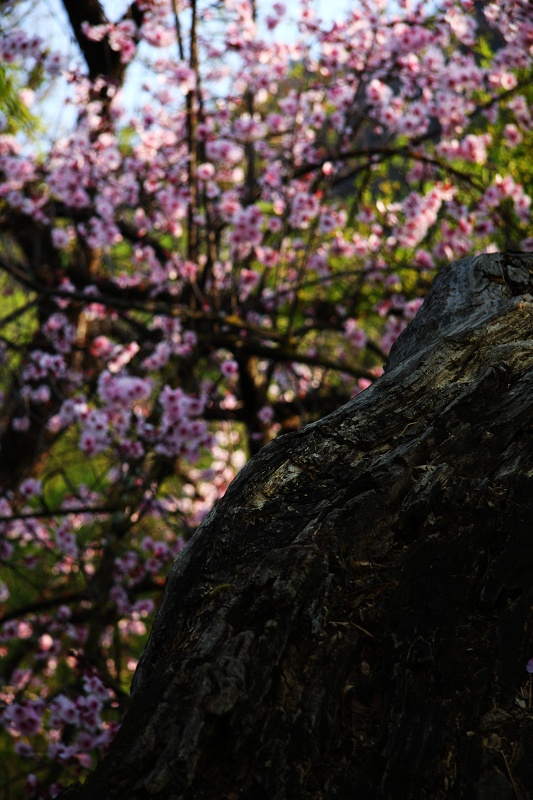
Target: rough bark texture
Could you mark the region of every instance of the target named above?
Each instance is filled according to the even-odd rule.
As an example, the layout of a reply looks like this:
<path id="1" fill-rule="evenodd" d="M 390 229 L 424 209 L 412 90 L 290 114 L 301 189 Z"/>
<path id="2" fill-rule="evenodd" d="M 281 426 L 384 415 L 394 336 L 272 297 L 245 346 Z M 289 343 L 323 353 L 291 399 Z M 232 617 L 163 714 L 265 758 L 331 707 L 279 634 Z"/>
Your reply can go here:
<path id="1" fill-rule="evenodd" d="M 109 753 L 84 786 L 67 793 L 81 800 L 164 800 L 273 800 L 474 798 L 485 800 L 533 797 L 533 718 L 525 663 L 533 654 L 533 297 L 533 255 L 484 255 L 454 263 L 439 276 L 419 315 L 394 348 L 384 377 L 342 409 L 265 447 L 240 474 L 172 568 L 163 604 L 135 678 L 131 707 Z"/>

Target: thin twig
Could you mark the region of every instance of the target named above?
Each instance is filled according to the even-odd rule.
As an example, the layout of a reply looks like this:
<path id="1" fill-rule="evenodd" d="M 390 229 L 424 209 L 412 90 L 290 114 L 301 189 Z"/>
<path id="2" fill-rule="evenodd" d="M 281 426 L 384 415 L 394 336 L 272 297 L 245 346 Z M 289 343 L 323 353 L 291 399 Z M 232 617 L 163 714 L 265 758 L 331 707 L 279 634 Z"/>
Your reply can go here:
<path id="1" fill-rule="evenodd" d="M 505 754 L 501 748 L 500 752 L 502 756 L 510 779 L 512 784 L 512 786 L 518 800 L 523 800 L 520 792 L 511 772 L 510 766 Z"/>

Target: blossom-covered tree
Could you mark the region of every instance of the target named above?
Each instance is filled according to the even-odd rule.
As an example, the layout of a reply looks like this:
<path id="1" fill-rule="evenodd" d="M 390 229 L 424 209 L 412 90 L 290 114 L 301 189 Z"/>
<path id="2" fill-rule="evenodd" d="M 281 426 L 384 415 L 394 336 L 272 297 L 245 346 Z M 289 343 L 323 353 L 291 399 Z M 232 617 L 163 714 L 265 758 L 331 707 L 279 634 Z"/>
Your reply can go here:
<path id="1" fill-rule="evenodd" d="M 420 306 L 435 269 L 471 251 L 533 250 L 530 210 L 531 189 L 533 16 L 527 0 L 491 4 L 403 2 L 393 8 L 380 0 L 363 0 L 334 23 L 321 21 L 308 0 L 289 12 L 281 2 L 262 8 L 251 0 L 133 2 L 121 19 L 110 23 L 99 3 L 63 1 L 80 53 L 79 63 L 69 63 L 7 14 L 2 23 L 0 80 L 7 88 L 0 100 L 1 339 L 0 493 L 0 649 L 4 657 L 0 715 L 8 785 L 25 785 L 30 797 L 47 797 L 87 769 L 112 737 L 128 700 L 128 688 L 169 564 L 248 457 L 274 437 L 332 411 L 378 377 L 391 345 Z M 53 85 L 69 87 L 75 114 L 73 127 L 51 142 L 38 126 L 39 97 Z M 128 86 L 128 72 L 135 59 L 144 62 L 143 85 Z"/>

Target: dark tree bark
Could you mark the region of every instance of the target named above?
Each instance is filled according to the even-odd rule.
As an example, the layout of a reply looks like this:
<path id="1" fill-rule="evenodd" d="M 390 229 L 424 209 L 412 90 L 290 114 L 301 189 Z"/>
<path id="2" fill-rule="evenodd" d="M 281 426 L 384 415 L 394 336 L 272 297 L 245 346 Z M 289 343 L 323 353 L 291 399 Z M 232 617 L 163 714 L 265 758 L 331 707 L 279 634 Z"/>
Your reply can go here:
<path id="1" fill-rule="evenodd" d="M 134 680 L 131 706 L 110 751 L 83 787 L 72 787 L 66 796 L 87 800 L 179 800 L 273 800 L 473 798 L 507 800 L 533 797 L 533 720 L 526 663 L 533 654 L 533 297 L 533 255 L 503 254 L 464 259 L 440 273 L 419 315 L 393 349 L 385 376 L 339 411 L 265 447 L 242 471 L 171 569 L 165 598 Z"/>
<path id="2" fill-rule="evenodd" d="M 126 65 L 120 62 L 120 52 L 112 49 L 107 36 L 100 41 L 94 41 L 87 38 L 82 29 L 83 22 L 87 22 L 92 26 L 105 25 L 108 21 L 103 8 L 99 0 L 63 0 L 63 5 L 68 16 L 71 27 L 87 66 L 90 79 L 94 81 L 100 76 L 105 76 L 107 81 L 119 85 L 123 80 L 126 69 Z M 128 8 L 122 19 L 132 19 L 138 27 L 142 24 L 143 12 L 141 5 L 134 0 Z"/>

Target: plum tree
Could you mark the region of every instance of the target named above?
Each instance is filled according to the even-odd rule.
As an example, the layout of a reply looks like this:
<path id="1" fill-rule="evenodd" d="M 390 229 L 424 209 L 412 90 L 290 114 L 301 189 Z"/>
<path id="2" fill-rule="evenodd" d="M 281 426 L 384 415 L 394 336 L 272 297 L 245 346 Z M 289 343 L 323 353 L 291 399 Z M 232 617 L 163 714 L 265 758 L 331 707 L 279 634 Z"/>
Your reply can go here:
<path id="1" fill-rule="evenodd" d="M 532 20 L 528 3 L 402 3 L 392 12 L 381 2 L 361 2 L 336 22 L 321 21 L 307 0 L 297 7 L 292 35 L 287 35 L 289 14 L 281 2 L 264 9 L 252 2 L 134 2 L 112 23 L 99 2 L 62 2 L 81 58 L 72 64 L 17 20 L 17 3 L 1 20 L 2 79 L 9 88 L 0 99 L 0 251 L 2 395 L 0 422 L 0 647 L 4 656 L 1 718 L 6 784 L 45 798 L 85 771 L 110 741 L 129 702 L 128 690 L 169 566 L 248 458 L 271 440 L 337 409 L 377 380 L 392 345 L 419 308 L 435 273 L 447 262 L 470 253 L 533 249 L 530 221 Z M 74 107 L 73 125 L 54 137 L 47 136 L 44 97 L 52 85 Z M 132 89 L 129 77 L 134 63 L 144 63 L 141 81 Z"/>

